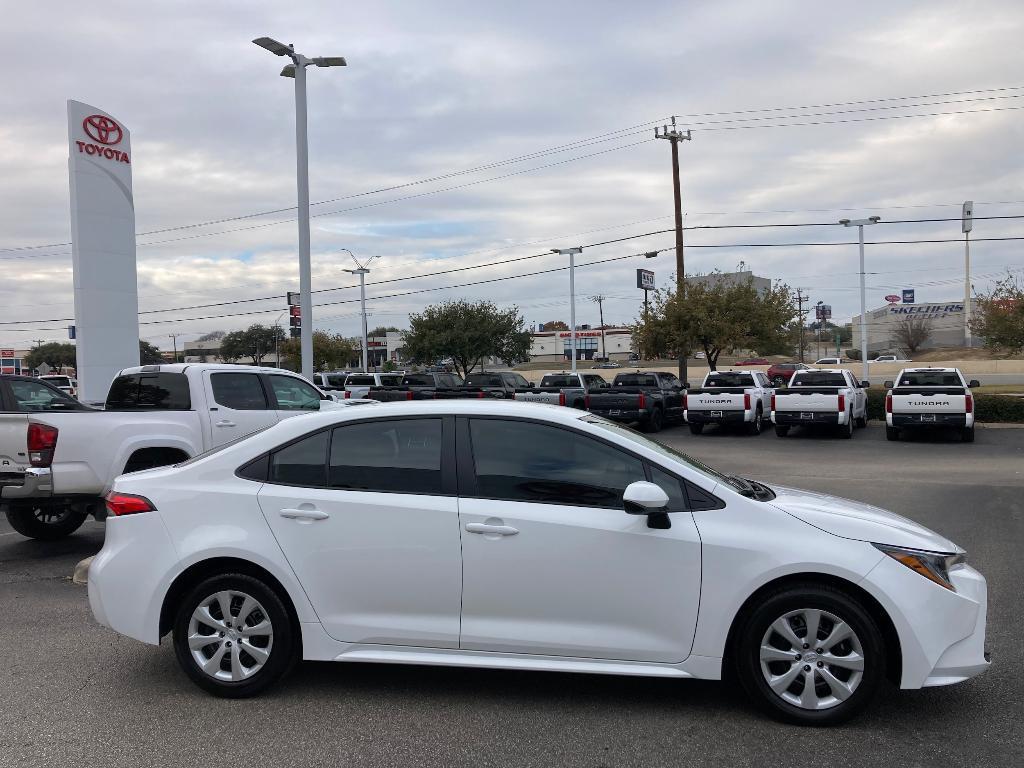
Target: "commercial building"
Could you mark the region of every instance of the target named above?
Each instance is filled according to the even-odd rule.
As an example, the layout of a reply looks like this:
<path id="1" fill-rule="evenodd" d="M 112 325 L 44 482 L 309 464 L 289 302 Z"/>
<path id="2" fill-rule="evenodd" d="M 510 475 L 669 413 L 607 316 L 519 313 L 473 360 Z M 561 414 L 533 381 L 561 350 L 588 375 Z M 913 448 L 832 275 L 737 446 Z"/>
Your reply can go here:
<path id="1" fill-rule="evenodd" d="M 891 304 L 868 311 L 866 320 L 869 358 L 878 353 L 896 352 L 903 353 L 908 352 L 896 337 L 896 329 L 908 318 L 917 318 L 925 321 L 930 332 L 928 338 L 920 345 L 919 349 L 966 346 L 964 323 L 964 301 L 950 301 L 904 304 Z M 860 315 L 853 317 L 851 348 L 859 350 L 861 346 Z M 972 317 L 977 313 L 976 300 L 971 300 Z M 972 339 L 972 345 L 980 346 L 979 339 Z"/>
<path id="2" fill-rule="evenodd" d="M 596 357 L 607 357 L 613 360 L 627 360 L 633 350 L 632 339 L 632 329 L 624 327 L 615 327 L 602 330 L 589 328 L 576 331 L 577 360 L 592 360 Z M 567 330 L 541 331 L 531 334 L 530 360 L 537 362 L 558 362 L 571 359 L 571 332 Z"/>
<path id="3" fill-rule="evenodd" d="M 31 373 L 23 365 L 23 357 L 27 355 L 29 350 L 21 350 L 14 348 L 0 348 L 0 374 L 11 374 L 18 375 Z"/>
<path id="4" fill-rule="evenodd" d="M 752 271 L 738 271 L 740 272 L 720 273 L 716 272 L 703 275 L 695 275 L 686 278 L 686 284 L 691 285 L 704 285 L 710 288 L 723 284 L 729 285 L 740 284 L 751 282 L 756 290 L 760 293 L 767 293 L 771 288 L 771 279 L 755 276 Z"/>

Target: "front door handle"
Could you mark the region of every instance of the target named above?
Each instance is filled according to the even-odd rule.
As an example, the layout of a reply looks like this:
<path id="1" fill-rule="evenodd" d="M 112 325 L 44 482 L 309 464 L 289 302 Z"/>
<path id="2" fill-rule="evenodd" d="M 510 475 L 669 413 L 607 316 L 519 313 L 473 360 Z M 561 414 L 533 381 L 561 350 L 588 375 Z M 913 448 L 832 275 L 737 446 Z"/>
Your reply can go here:
<path id="1" fill-rule="evenodd" d="M 216 427 L 233 427 L 237 426 L 236 423 L 229 420 L 222 420 L 215 423 Z"/>
<path id="2" fill-rule="evenodd" d="M 278 512 L 281 516 L 289 519 L 304 520 L 320 520 L 328 518 L 330 514 L 314 508 L 309 509 L 283 508 Z"/>
<path id="3" fill-rule="evenodd" d="M 505 536 L 510 536 L 518 534 L 519 530 L 511 526 L 503 525 L 497 525 L 482 523 L 466 523 L 465 528 L 466 532 L 482 534 Z"/>

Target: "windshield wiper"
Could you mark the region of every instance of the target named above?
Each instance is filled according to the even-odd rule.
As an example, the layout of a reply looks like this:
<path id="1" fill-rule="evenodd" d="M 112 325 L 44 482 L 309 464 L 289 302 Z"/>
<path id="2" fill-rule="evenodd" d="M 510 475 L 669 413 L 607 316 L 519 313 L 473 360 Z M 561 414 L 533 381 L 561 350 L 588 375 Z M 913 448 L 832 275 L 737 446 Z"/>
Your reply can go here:
<path id="1" fill-rule="evenodd" d="M 775 493 L 767 486 L 760 482 L 737 476 L 728 476 L 728 482 L 735 487 L 740 494 L 756 500 L 766 501 L 775 498 Z"/>

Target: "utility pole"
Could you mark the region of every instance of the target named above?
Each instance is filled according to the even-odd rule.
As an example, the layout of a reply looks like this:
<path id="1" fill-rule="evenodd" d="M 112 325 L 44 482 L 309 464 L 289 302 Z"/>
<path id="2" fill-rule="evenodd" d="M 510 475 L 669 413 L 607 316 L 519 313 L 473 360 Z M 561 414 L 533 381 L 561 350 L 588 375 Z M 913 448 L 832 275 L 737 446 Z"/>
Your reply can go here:
<path id="1" fill-rule="evenodd" d="M 172 338 L 173 346 L 173 359 L 174 363 L 178 363 L 178 357 L 177 353 L 176 340 L 178 336 L 183 335 L 179 333 L 172 333 L 167 335 Z"/>
<path id="2" fill-rule="evenodd" d="M 599 312 L 601 336 L 601 357 L 607 357 L 606 341 L 605 328 L 603 318 L 603 302 L 606 297 L 602 295 L 591 296 L 591 300 L 597 303 L 599 307 Z"/>
<path id="3" fill-rule="evenodd" d="M 802 294 L 800 287 L 797 290 L 798 311 L 799 333 L 799 358 L 800 362 L 805 362 L 804 343 L 804 332 L 805 328 L 803 304 L 810 299 Z"/>
<path id="4" fill-rule="evenodd" d="M 551 249 L 551 252 L 569 256 L 570 298 L 570 323 L 571 345 L 571 371 L 575 374 L 577 370 L 577 341 L 575 315 L 574 269 L 575 267 L 574 257 L 582 252 L 582 247 L 575 247 L 564 249 Z"/>
<path id="5" fill-rule="evenodd" d="M 682 140 L 692 140 L 690 129 L 684 133 L 676 128 L 676 120 L 674 115 L 671 119 L 672 127 L 664 126 L 659 130 L 656 126 L 655 133 L 656 138 L 669 140 L 671 144 L 676 237 L 676 265 L 677 301 L 682 312 L 685 287 L 684 249 L 681 198 L 678 153 L 678 143 Z M 682 348 L 679 352 L 678 369 L 678 375 L 681 382 L 687 381 L 687 367 L 686 350 Z"/>

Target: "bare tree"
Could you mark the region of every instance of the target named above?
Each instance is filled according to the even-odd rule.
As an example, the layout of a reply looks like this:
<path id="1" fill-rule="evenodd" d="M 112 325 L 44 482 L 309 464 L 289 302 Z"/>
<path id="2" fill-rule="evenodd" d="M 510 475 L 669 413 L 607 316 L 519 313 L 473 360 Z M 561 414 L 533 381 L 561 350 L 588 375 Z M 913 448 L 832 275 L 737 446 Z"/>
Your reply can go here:
<path id="1" fill-rule="evenodd" d="M 900 346 L 906 349 L 909 354 L 915 353 L 932 335 L 931 322 L 924 318 L 908 315 L 901 319 L 893 331 L 893 340 Z"/>

